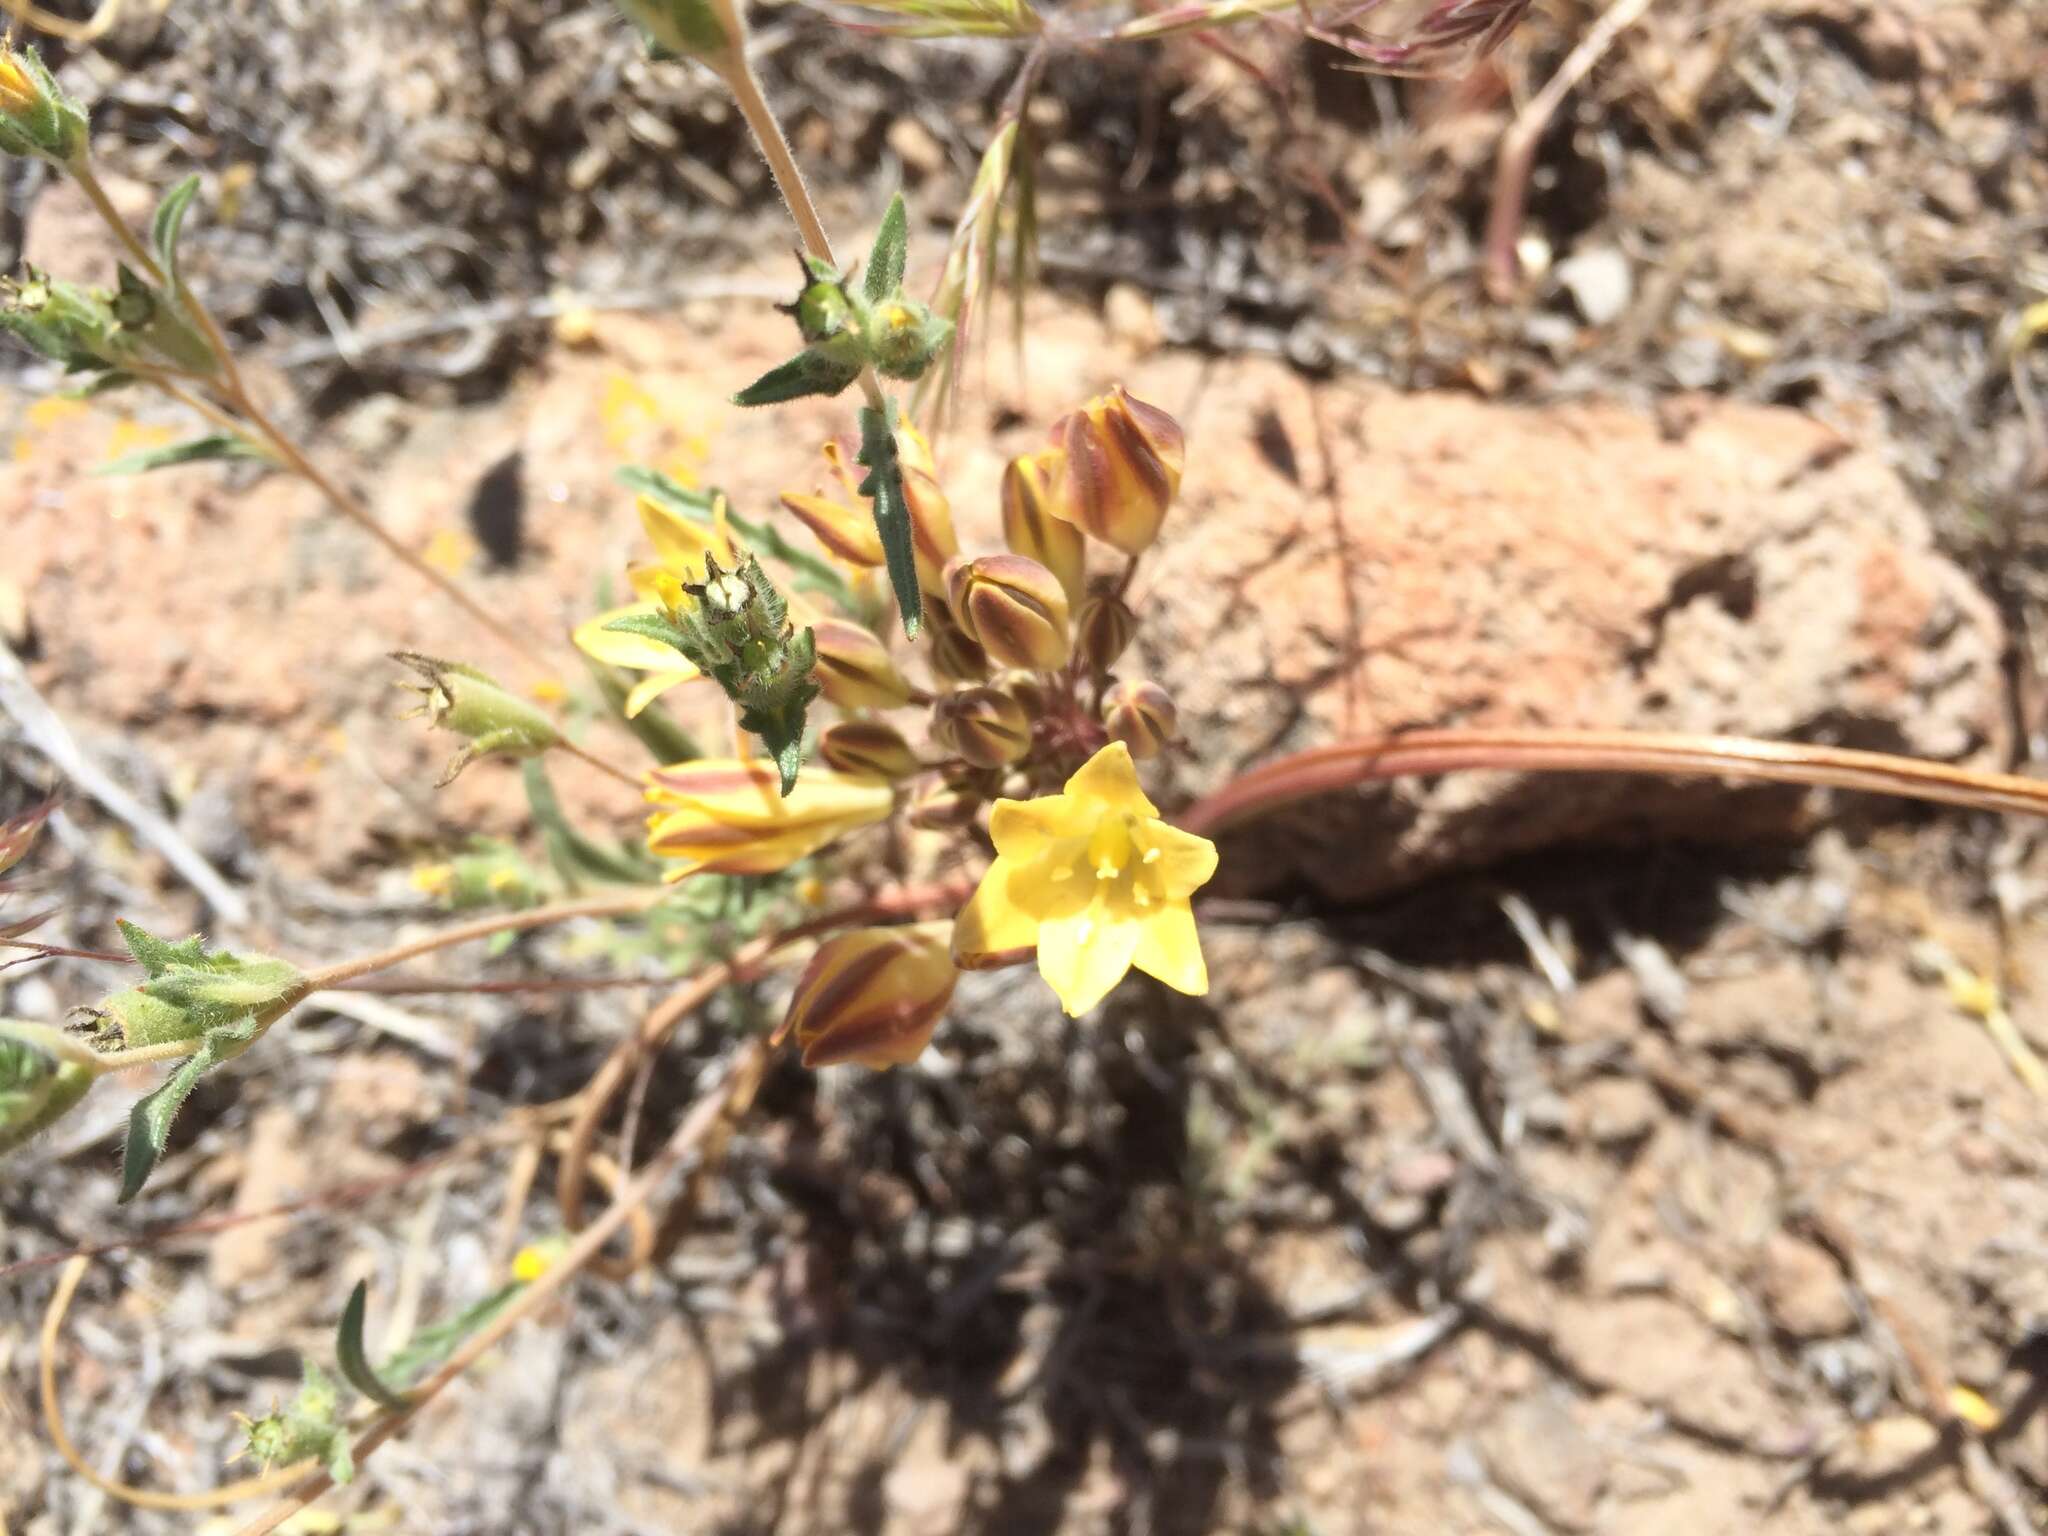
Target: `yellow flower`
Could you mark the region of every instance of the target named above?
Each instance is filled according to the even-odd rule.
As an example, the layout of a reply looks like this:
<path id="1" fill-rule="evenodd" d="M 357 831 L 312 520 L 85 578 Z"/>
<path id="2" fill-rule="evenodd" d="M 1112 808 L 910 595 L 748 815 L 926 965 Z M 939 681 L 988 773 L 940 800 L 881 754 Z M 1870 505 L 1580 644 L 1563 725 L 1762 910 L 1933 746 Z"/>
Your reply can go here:
<path id="1" fill-rule="evenodd" d="M 648 847 L 658 857 L 682 861 L 665 876 L 672 882 L 701 869 L 734 874 L 762 874 L 778 872 L 850 832 L 885 818 L 893 805 L 893 794 L 887 782 L 808 767 L 786 798 L 778 792 L 779 775 L 773 764 L 761 760 L 701 759 L 648 773 L 647 798 L 659 808 L 649 816 Z"/>
<path id="2" fill-rule="evenodd" d="M 1214 874 L 1218 855 L 1212 842 L 1165 824 L 1139 786 L 1130 752 L 1113 741 L 1073 774 L 1060 794 L 1027 801 L 997 800 L 989 824 L 998 855 L 954 925 L 953 958 L 962 968 L 987 968 L 1014 962 L 1036 949 L 1039 969 L 1071 1016 L 1097 1004 L 1133 965 L 1187 995 L 1205 994 L 1209 983 L 1188 898 Z"/>

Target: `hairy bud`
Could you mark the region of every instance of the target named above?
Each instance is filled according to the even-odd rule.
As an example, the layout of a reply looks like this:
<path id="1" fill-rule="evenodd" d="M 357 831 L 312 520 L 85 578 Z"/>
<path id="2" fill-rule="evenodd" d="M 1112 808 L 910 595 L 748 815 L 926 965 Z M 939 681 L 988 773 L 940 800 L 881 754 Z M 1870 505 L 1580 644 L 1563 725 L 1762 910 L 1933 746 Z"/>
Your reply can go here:
<path id="1" fill-rule="evenodd" d="M 422 703 L 405 717 L 427 716 L 433 724 L 467 739 L 437 783 L 445 786 L 475 759 L 493 755 L 525 758 L 536 756 L 562 743 L 558 730 L 544 713 L 473 666 L 400 651 L 391 657 L 422 675 L 425 684 L 401 684 L 422 696 Z"/>

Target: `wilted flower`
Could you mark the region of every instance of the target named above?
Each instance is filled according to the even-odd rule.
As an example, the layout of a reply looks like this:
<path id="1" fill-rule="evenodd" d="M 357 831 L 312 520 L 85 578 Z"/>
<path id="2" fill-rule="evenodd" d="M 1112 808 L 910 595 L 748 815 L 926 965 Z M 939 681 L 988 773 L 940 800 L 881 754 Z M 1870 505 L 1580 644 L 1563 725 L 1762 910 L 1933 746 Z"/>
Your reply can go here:
<path id="1" fill-rule="evenodd" d="M 667 53 L 713 61 L 732 50 L 734 41 L 710 0 L 617 0 L 621 10 L 641 27 L 651 42 Z"/>
<path id="2" fill-rule="evenodd" d="M 1119 386 L 1059 420 L 1052 430 L 1053 445 L 1064 451 L 1050 506 L 1055 513 L 1090 535 L 1134 557 L 1152 545 L 1181 482 L 1184 460 L 1184 433 L 1169 414 L 1133 397 Z"/>
<path id="3" fill-rule="evenodd" d="M 894 799 L 887 782 L 818 769 L 809 769 L 786 797 L 778 792 L 779 776 L 774 765 L 764 760 L 702 759 L 649 772 L 647 798 L 658 807 L 649 817 L 648 847 L 656 856 L 681 861 L 665 878 L 674 881 L 702 869 L 731 874 L 764 874 L 778 872 L 842 836 L 887 817 Z"/>
<path id="4" fill-rule="evenodd" d="M 852 1063 L 878 1068 L 906 1065 L 922 1054 L 950 1000 L 958 977 L 948 949 L 949 923 L 852 930 L 833 937 L 819 947 L 800 978 L 778 1037 L 794 1030 L 806 1068 Z"/>
<path id="5" fill-rule="evenodd" d="M 1091 671 L 1099 675 L 1107 672 L 1123 654 L 1135 636 L 1138 622 L 1133 610 L 1113 591 L 1100 591 L 1088 597 L 1079 610 L 1075 624 L 1075 648 Z"/>
<path id="6" fill-rule="evenodd" d="M 954 961 L 966 969 L 1009 964 L 1036 949 L 1039 969 L 1069 1014 L 1080 1014 L 1100 1001 L 1133 965 L 1185 994 L 1205 994 L 1208 979 L 1188 898 L 1214 874 L 1218 855 L 1212 842 L 1166 824 L 1139 786 L 1130 752 L 1122 742 L 1111 742 L 1073 775 L 1061 794 L 1025 801 L 998 799 L 989 826 L 998 855 L 956 921 L 953 940 Z"/>
<path id="7" fill-rule="evenodd" d="M 1162 687 L 1145 679 L 1116 682 L 1105 694 L 1102 705 L 1102 719 L 1111 738 L 1128 746 L 1133 758 L 1144 761 L 1158 755 L 1178 737 L 1177 706 Z"/>
<path id="8" fill-rule="evenodd" d="M 817 755 L 828 767 L 852 775 L 897 780 L 913 776 L 921 765 L 911 745 L 895 727 L 877 718 L 836 721 L 819 734 Z"/>
<path id="9" fill-rule="evenodd" d="M 908 704 L 914 692 L 893 661 L 882 641 L 867 628 L 844 619 L 820 619 L 812 626 L 816 648 L 816 677 L 828 700 L 843 709 L 885 709 Z"/>
<path id="10" fill-rule="evenodd" d="M 933 715 L 933 728 L 940 741 L 976 767 L 1001 768 L 1020 759 L 1031 749 L 1031 719 L 1016 698 L 993 687 L 981 686 L 946 695 Z"/>
<path id="11" fill-rule="evenodd" d="M 1014 553 L 955 559 L 947 568 L 947 596 L 953 614 L 965 632 L 999 664 L 1032 670 L 1052 670 L 1064 665 L 1069 656 L 1068 607 L 1064 590 L 1051 571 L 1034 559 Z"/>
<path id="12" fill-rule="evenodd" d="M 427 716 L 432 724 L 467 738 L 464 743 L 437 783 L 445 786 L 475 759 L 486 756 L 535 757 L 561 744 L 560 733 L 544 713 L 476 668 L 415 653 L 399 652 L 392 657 L 425 677 L 425 684 L 401 684 L 422 696 L 422 703 L 406 717 Z"/>
<path id="13" fill-rule="evenodd" d="M 1053 572 L 1067 595 L 1070 607 L 1079 605 L 1084 597 L 1086 542 L 1078 526 L 1055 515 L 1050 506 L 1063 455 L 1056 448 L 1016 457 L 1006 467 L 1001 486 L 1001 512 L 1005 545 L 1014 553 L 1032 558 Z"/>

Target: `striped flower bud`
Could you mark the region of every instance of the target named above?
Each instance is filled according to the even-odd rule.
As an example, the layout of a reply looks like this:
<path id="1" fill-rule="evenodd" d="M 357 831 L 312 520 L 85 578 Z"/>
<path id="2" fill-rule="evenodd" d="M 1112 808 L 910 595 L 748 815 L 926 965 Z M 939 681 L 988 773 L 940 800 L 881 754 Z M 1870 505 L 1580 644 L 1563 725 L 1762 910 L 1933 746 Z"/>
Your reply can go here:
<path id="1" fill-rule="evenodd" d="M 983 792 L 986 786 L 972 773 L 948 773 L 933 778 L 923 786 L 911 801 L 907 818 L 912 826 L 925 830 L 954 830 L 972 824 L 989 797 Z"/>
<path id="2" fill-rule="evenodd" d="M 933 716 L 933 733 L 947 746 L 976 767 L 997 768 L 1020 760 L 1031 746 L 1031 720 L 1018 700 L 996 688 L 984 686 L 955 692 L 942 699 Z"/>
<path id="3" fill-rule="evenodd" d="M 1103 720 L 1111 739 L 1125 743 L 1134 759 L 1143 760 L 1157 756 L 1177 738 L 1177 708 L 1169 695 L 1156 684 L 1144 679 L 1116 683 L 1105 694 L 1102 707 Z"/>
<path id="4" fill-rule="evenodd" d="M 950 921 L 893 927 L 851 930 L 826 940 L 814 954 L 797 985 L 778 1037 L 794 1030 L 805 1067 L 855 1064 L 881 1069 L 912 1063 L 923 1052 L 951 1000 L 958 974 L 950 956 Z"/>
<path id="5" fill-rule="evenodd" d="M 764 759 L 701 759 L 649 772 L 646 795 L 655 807 L 648 820 L 648 848 L 655 856 L 680 861 L 665 877 L 673 881 L 702 869 L 731 874 L 777 873 L 847 834 L 887 817 L 895 800 L 887 782 L 816 768 L 806 770 L 787 796 L 779 792 L 780 775 L 774 764 Z"/>
<path id="6" fill-rule="evenodd" d="M 896 434 L 904 489 L 912 527 L 913 547 L 920 587 L 938 601 L 946 600 L 944 572 L 948 562 L 956 556 L 959 548 L 948 500 L 938 484 L 934 459 L 927 438 L 906 421 Z"/>
<path id="7" fill-rule="evenodd" d="M 970 683 L 985 679 L 991 671 L 989 658 L 984 649 L 963 630 L 944 605 L 935 603 L 926 612 L 927 629 L 932 646 L 930 664 L 938 678 L 957 683 Z"/>
<path id="8" fill-rule="evenodd" d="M 884 551 L 871 514 L 866 509 L 851 507 L 821 496 L 784 492 L 781 497 L 782 504 L 803 522 L 826 551 L 849 565 L 865 568 L 882 567 L 885 562 Z"/>
<path id="9" fill-rule="evenodd" d="M 817 743 L 817 755 L 827 766 L 842 773 L 896 781 L 909 777 L 919 770 L 919 759 L 905 738 L 894 726 L 876 718 L 837 721 L 824 729 Z"/>
<path id="10" fill-rule="evenodd" d="M 1086 541 L 1079 527 L 1053 513 L 1051 502 L 1062 454 L 1054 448 L 1014 458 L 1006 468 L 1001 487 L 1001 508 L 1004 542 L 1012 552 L 1036 560 L 1055 574 L 1067 596 L 1070 606 L 1079 606 L 1084 596 Z"/>
<path id="11" fill-rule="evenodd" d="M 882 709 L 898 707 L 909 702 L 913 690 L 894 663 L 882 641 L 867 628 L 843 619 L 821 619 L 812 626 L 816 647 L 816 677 L 828 700 L 843 709 Z"/>
<path id="12" fill-rule="evenodd" d="M 1034 559 L 1014 553 L 955 559 L 947 568 L 947 597 L 960 626 L 999 664 L 1031 670 L 1053 670 L 1065 664 L 1069 654 L 1069 612 L 1065 591 L 1051 571 Z"/>
<path id="13" fill-rule="evenodd" d="M 1001 673 L 992 680 L 992 686 L 1016 701 L 1031 718 L 1036 719 L 1046 713 L 1049 700 L 1049 692 L 1046 684 L 1039 674 L 1028 671 L 1012 669 Z"/>
<path id="14" fill-rule="evenodd" d="M 1052 430 L 1053 445 L 1064 452 L 1050 505 L 1057 514 L 1080 527 L 1087 534 L 1136 557 L 1155 541 L 1167 510 L 1180 485 L 1184 461 L 1184 433 L 1169 414 L 1134 398 L 1119 386 L 1059 420 Z"/>
<path id="15" fill-rule="evenodd" d="M 1111 590 L 1092 594 L 1080 608 L 1075 627 L 1075 645 L 1088 667 L 1097 675 L 1108 672 L 1129 646 L 1136 633 L 1137 619 L 1130 607 Z"/>

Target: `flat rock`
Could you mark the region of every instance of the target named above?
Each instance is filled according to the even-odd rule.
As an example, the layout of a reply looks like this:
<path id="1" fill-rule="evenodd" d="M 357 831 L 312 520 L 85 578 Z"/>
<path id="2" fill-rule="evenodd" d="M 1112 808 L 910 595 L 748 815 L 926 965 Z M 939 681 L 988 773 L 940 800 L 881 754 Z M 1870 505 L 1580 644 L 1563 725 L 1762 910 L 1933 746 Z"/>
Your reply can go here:
<path id="1" fill-rule="evenodd" d="M 1274 754 L 1417 727 L 1561 727 L 1728 733 L 1887 749 L 1947 761 L 1991 764 L 2004 737 L 1998 617 L 1961 571 L 1936 551 L 1928 523 L 1881 456 L 1790 410 L 1701 401 L 1670 402 L 1658 416 L 1610 404 L 1525 410 L 1446 393 L 1409 396 L 1345 385 L 1323 390 L 1321 431 L 1302 383 L 1249 363 L 1218 368 L 1190 421 L 1186 498 L 1142 576 L 1144 657 L 1175 695 L 1196 759 L 1179 766 L 1179 793 L 1195 796 Z M 1437 873 L 1571 841 L 1790 834 L 1827 804 L 1821 792 L 1605 776 L 1463 773 L 1331 795 L 1263 820 L 1224 861 L 1242 889 L 1304 880 L 1335 898 L 1368 898 Z M 1320 494 L 1333 467 L 1338 494 Z"/>

